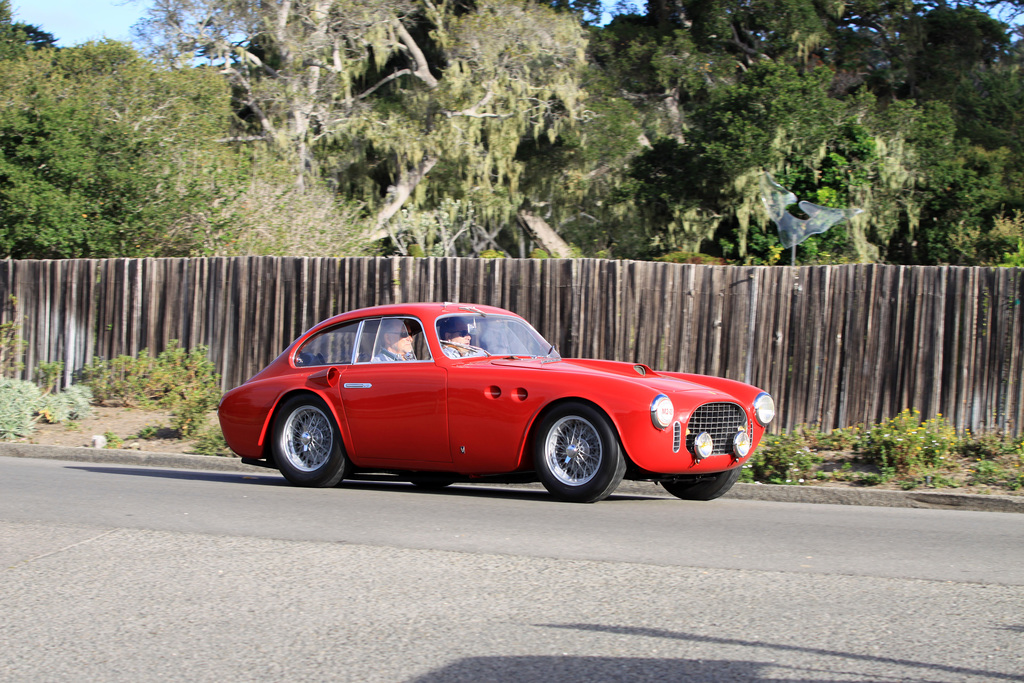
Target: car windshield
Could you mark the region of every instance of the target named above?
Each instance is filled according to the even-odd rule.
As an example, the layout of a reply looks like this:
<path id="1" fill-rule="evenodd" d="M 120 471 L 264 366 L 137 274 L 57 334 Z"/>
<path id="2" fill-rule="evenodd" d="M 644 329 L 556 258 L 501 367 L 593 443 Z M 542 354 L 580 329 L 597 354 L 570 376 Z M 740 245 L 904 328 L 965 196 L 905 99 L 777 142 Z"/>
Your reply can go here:
<path id="1" fill-rule="evenodd" d="M 437 322 L 438 338 L 446 355 L 453 358 L 490 355 L 532 357 L 561 358 L 552 345 L 522 319 L 495 315 L 471 315 L 461 314 L 439 318 Z"/>

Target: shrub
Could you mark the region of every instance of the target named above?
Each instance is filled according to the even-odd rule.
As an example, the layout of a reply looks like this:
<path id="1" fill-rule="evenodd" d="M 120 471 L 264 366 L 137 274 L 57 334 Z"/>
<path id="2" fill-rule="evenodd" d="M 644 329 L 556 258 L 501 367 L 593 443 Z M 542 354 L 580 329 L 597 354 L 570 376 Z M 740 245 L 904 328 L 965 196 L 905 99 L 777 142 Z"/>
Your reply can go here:
<path id="1" fill-rule="evenodd" d="M 92 413 L 92 393 L 88 386 L 80 385 L 72 385 L 62 392 L 45 394 L 41 397 L 37 409 L 39 417 L 45 422 L 53 424 L 63 423 L 73 420 L 79 420 L 89 417 Z"/>
<path id="2" fill-rule="evenodd" d="M 677 251 L 653 258 L 655 261 L 704 265 L 725 265 L 728 263 L 722 258 L 695 252 Z"/>
<path id="3" fill-rule="evenodd" d="M 44 362 L 38 364 L 36 371 L 36 379 L 44 394 L 48 394 L 53 390 L 65 367 L 62 361 Z"/>
<path id="4" fill-rule="evenodd" d="M 9 441 L 30 435 L 37 420 L 36 412 L 40 405 L 41 393 L 36 385 L 28 381 L 13 379 L 0 378 L 0 439 Z"/>
<path id="5" fill-rule="evenodd" d="M 197 431 L 196 437 L 192 448 L 190 452 L 196 454 L 212 456 L 228 456 L 232 455 L 221 430 L 217 424 L 212 425 L 204 423 L 203 427 Z"/>
<path id="6" fill-rule="evenodd" d="M 814 469 L 823 462 L 823 458 L 815 454 L 809 449 L 805 434 L 798 430 L 787 434 L 777 435 L 764 435 L 760 444 L 745 466 L 740 481 L 759 481 L 777 484 L 795 484 L 802 483 L 814 477 Z"/>
<path id="7" fill-rule="evenodd" d="M 219 375 L 214 372 L 214 364 L 206 357 L 207 347 L 199 346 L 189 352 L 178 346 L 177 340 L 171 340 L 167 349 L 154 358 L 144 349 L 137 357 L 123 356 L 107 361 L 96 359 L 82 370 L 83 383 L 88 384 L 98 402 L 115 401 L 126 407 L 135 406 L 147 408 L 160 407 L 171 411 L 174 415 L 172 425 L 183 436 L 191 436 L 201 424 L 206 413 L 215 408 L 221 396 Z"/>
<path id="8" fill-rule="evenodd" d="M 902 475 L 914 475 L 927 470 L 950 468 L 953 464 L 953 455 L 957 445 L 956 431 L 940 415 L 933 419 L 922 422 L 920 412 L 916 410 L 903 410 L 899 415 L 865 431 L 855 447 L 864 459 L 880 468 L 884 474 L 890 472 Z"/>

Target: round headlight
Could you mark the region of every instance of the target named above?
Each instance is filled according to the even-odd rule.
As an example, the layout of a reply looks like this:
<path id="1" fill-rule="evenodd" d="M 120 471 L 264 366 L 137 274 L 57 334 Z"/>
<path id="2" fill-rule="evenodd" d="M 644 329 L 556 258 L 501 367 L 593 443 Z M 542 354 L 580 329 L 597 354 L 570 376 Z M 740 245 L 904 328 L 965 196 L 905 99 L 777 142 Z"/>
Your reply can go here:
<path id="1" fill-rule="evenodd" d="M 733 440 L 733 449 L 737 459 L 742 459 L 749 453 L 751 446 L 751 440 L 745 429 L 737 432 Z"/>
<path id="2" fill-rule="evenodd" d="M 769 394 L 762 392 L 756 398 L 753 405 L 756 418 L 762 427 L 766 426 L 775 418 L 775 406 L 774 401 Z"/>
<path id="3" fill-rule="evenodd" d="M 654 426 L 660 429 L 666 429 L 671 423 L 675 414 L 674 407 L 671 400 L 665 394 L 660 394 L 653 399 L 650 409 L 651 417 Z"/>
<path id="4" fill-rule="evenodd" d="M 697 435 L 694 442 L 695 450 L 695 456 L 699 459 L 705 458 L 711 455 L 714 449 L 714 441 L 710 434 L 706 432 L 702 432 Z"/>

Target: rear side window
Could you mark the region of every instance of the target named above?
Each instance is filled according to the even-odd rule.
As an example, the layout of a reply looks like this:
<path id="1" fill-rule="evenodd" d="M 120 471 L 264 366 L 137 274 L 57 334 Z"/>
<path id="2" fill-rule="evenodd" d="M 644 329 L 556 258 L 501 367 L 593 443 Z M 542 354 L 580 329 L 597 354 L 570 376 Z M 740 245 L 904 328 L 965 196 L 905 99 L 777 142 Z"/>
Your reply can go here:
<path id="1" fill-rule="evenodd" d="M 316 335 L 307 341 L 296 353 L 294 359 L 295 365 L 300 367 L 330 365 L 351 364 L 359 322 L 352 322 L 328 329 Z"/>

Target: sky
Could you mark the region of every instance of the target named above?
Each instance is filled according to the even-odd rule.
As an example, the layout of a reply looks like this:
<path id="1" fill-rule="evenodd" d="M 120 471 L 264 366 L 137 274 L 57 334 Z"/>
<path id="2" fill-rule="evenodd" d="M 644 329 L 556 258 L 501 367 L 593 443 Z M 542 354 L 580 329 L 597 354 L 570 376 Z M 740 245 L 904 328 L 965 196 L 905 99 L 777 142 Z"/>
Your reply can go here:
<path id="1" fill-rule="evenodd" d="M 130 28 L 142 17 L 149 4 L 149 0 L 12 0 L 15 21 L 36 25 L 57 37 L 57 44 L 63 47 L 69 47 L 91 40 L 105 37 L 127 41 L 131 40 Z M 626 0 L 626 4 L 631 4 L 639 8 L 643 7 L 643 0 Z M 605 7 L 616 6 L 616 0 L 605 0 Z M 610 20 L 611 15 L 606 13 L 604 21 Z"/>
<path id="2" fill-rule="evenodd" d="M 142 17 L 149 2 L 144 0 L 37 0 L 11 0 L 15 21 L 38 26 L 56 37 L 58 46 L 69 47 L 91 40 L 105 37 L 127 41 L 131 39 L 130 28 Z"/>

